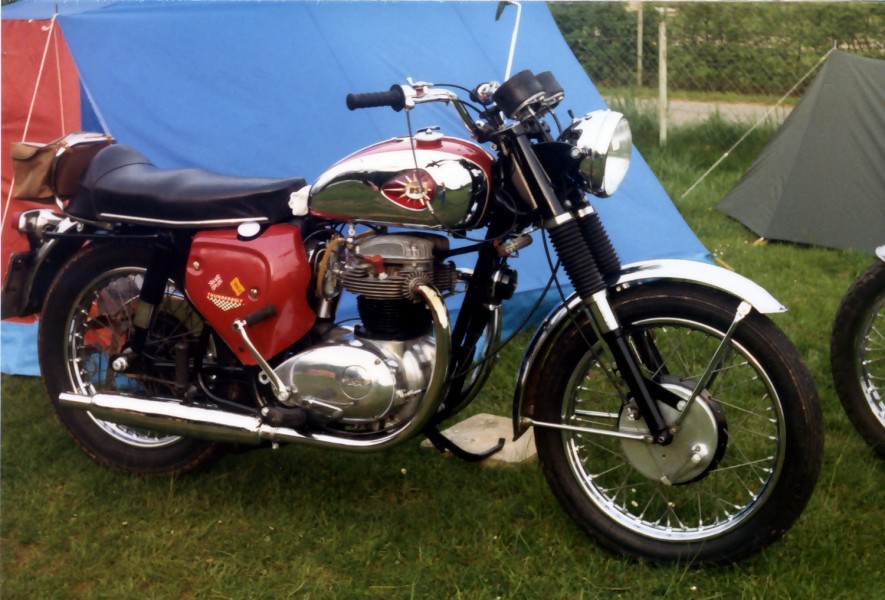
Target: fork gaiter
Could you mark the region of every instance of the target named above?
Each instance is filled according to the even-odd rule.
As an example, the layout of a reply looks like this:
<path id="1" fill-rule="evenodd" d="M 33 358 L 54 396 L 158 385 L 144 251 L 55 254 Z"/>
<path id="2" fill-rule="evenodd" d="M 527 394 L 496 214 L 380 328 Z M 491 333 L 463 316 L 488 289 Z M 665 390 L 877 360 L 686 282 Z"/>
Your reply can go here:
<path id="1" fill-rule="evenodd" d="M 587 300 L 596 293 L 605 289 L 605 284 L 596 262 L 577 222 L 571 220 L 547 231 L 565 269 L 567 275 L 575 290 L 583 300 Z"/>
<path id="2" fill-rule="evenodd" d="M 584 240 L 589 247 L 597 265 L 598 269 L 602 276 L 606 277 L 621 270 L 621 262 L 597 212 L 590 212 L 579 218 L 578 223 Z"/>

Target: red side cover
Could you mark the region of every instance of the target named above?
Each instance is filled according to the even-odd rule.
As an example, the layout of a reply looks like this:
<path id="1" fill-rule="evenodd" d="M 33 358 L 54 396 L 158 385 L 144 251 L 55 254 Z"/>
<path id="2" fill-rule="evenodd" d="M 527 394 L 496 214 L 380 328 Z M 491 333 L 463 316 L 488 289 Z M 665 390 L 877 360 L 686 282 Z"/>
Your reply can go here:
<path id="1" fill-rule="evenodd" d="M 307 290 L 312 275 L 299 230 L 291 225 L 279 224 L 269 228 L 259 236 L 250 240 L 239 240 L 235 230 L 204 231 L 195 236 L 188 261 L 185 285 L 188 297 L 244 364 L 253 365 L 257 363 L 245 347 L 239 334 L 232 329 L 233 322 L 272 305 L 277 315 L 246 329 L 249 337 L 262 356 L 267 359 L 279 353 L 305 335 L 314 324 L 316 317 L 307 300 Z"/>
<path id="2" fill-rule="evenodd" d="M 81 128 L 79 85 L 76 69 L 57 22 L 52 28 L 49 20 L 24 21 L 4 19 L 2 26 L 2 110 L 0 114 L 2 129 L 0 161 L 2 216 L 0 275 L 5 275 L 10 253 L 28 249 L 27 242 L 17 230 L 18 213 L 31 208 L 46 208 L 46 205 L 10 199 L 12 172 L 10 145 L 14 141 L 48 142 Z M 46 56 L 38 88 L 38 76 L 45 51 Z M 34 104 L 27 130 L 25 128 L 33 99 Z"/>

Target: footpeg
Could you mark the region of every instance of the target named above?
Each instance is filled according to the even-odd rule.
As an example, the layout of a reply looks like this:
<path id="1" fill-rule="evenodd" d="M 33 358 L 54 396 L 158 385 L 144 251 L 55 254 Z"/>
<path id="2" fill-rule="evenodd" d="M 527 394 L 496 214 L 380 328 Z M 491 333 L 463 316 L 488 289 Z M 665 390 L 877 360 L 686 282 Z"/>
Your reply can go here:
<path id="1" fill-rule="evenodd" d="M 264 407 L 261 412 L 263 418 L 263 422 L 274 427 L 285 427 L 297 429 L 304 425 L 307 419 L 307 414 L 303 409 L 296 407 L 289 408 L 275 407 Z"/>

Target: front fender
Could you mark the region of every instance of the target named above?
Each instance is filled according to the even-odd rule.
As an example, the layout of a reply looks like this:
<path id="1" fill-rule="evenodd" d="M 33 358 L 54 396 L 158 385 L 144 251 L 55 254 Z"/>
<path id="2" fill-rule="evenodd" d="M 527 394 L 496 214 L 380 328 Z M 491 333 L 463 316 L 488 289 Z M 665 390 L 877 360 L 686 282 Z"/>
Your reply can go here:
<path id="1" fill-rule="evenodd" d="M 609 279 L 607 288 L 611 289 L 663 280 L 683 281 L 717 289 L 748 302 L 760 313 L 771 313 L 786 312 L 786 308 L 761 286 L 741 275 L 710 263 L 678 259 L 663 259 L 633 263 L 625 266 L 620 272 Z M 526 430 L 520 423 L 520 416 L 524 414 L 524 390 L 528 377 L 536 364 L 542 364 L 547 356 L 555 349 L 557 340 L 570 324 L 569 314 L 580 306 L 582 300 L 573 293 L 566 301 L 552 310 L 538 328 L 524 355 L 518 372 L 513 405 L 513 417 L 514 437 L 518 438 Z"/>
<path id="2" fill-rule="evenodd" d="M 677 259 L 664 259 L 632 263 L 623 267 L 613 283 L 609 283 L 609 288 L 615 288 L 624 285 L 664 279 L 690 282 L 717 289 L 738 297 L 749 303 L 760 313 L 773 313 L 786 312 L 787 308 L 778 301 L 766 290 L 751 280 L 739 274 L 707 262 Z"/>

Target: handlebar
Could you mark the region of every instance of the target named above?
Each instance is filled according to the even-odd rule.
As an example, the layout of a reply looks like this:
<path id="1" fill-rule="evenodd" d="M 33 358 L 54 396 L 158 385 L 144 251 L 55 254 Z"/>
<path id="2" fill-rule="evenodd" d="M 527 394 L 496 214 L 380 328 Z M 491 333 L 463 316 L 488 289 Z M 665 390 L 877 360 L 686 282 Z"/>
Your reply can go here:
<path id="1" fill-rule="evenodd" d="M 406 96 L 402 86 L 398 85 L 393 85 L 390 90 L 382 92 L 354 93 L 348 94 L 346 98 L 346 104 L 348 109 L 352 111 L 358 109 L 389 106 L 399 113 L 406 105 Z"/>
<path id="2" fill-rule="evenodd" d="M 387 91 L 382 92 L 354 93 L 348 94 L 346 98 L 347 107 L 351 110 L 364 108 L 383 107 L 387 106 L 399 111 L 405 108 L 410 109 L 419 104 L 434 102 L 455 102 L 459 101 L 458 95 L 449 90 L 434 88 L 434 84 L 422 82 L 413 83 L 409 79 L 409 85 L 394 85 Z"/>
<path id="3" fill-rule="evenodd" d="M 435 102 L 452 103 L 468 130 L 475 136 L 479 133 L 476 125 L 467 111 L 463 103 L 455 92 L 445 89 L 435 88 L 434 84 L 425 82 L 413 82 L 410 78 L 408 85 L 394 85 L 386 92 L 352 93 L 346 96 L 346 104 L 349 110 L 378 107 L 389 107 L 398 112 L 404 109 L 410 110 L 417 105 Z"/>

